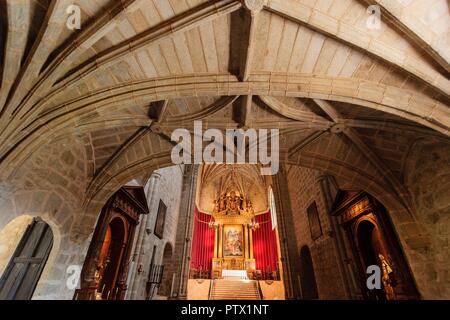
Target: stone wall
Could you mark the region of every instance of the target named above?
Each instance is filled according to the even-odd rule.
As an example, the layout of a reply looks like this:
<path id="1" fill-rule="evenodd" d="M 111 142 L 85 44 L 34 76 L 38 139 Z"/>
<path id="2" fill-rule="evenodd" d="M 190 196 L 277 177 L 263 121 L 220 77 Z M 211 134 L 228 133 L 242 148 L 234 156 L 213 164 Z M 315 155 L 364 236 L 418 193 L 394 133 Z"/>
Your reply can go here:
<path id="1" fill-rule="evenodd" d="M 75 287 L 67 286 L 66 283 L 70 275 L 67 271 L 68 266 L 74 265 L 82 266 L 89 238 L 81 243 L 72 242 L 70 235 L 74 219 L 79 212 L 86 188 L 87 178 L 85 142 L 79 138 L 74 136 L 56 141 L 43 146 L 29 158 L 5 181 L 0 181 L 0 231 L 12 237 L 13 241 L 9 238 L 5 247 L 2 240 L 0 256 L 3 262 L 8 263 L 13 252 L 8 248 L 19 242 L 27 223 L 18 223 L 26 217 L 32 217 L 39 216 L 50 225 L 54 237 L 53 244 L 49 257 L 34 293 L 33 299 L 72 299 Z"/>
<path id="2" fill-rule="evenodd" d="M 72 299 L 79 279 L 74 272 L 81 271 L 92 235 L 85 233 L 95 229 L 95 224 L 88 230 L 78 230 L 76 222 L 83 213 L 82 208 L 88 184 L 93 172 L 90 142 L 82 137 L 73 136 L 55 141 L 43 146 L 28 159 L 5 181 L 0 181 L 0 274 L 6 266 L 32 217 L 39 216 L 50 225 L 54 237 L 53 246 L 33 296 L 33 299 Z M 134 241 L 135 249 L 138 244 L 138 237 L 141 226 L 143 235 L 150 231 L 146 237 L 142 252 L 144 257 L 141 262 L 143 267 L 137 281 L 141 285 L 135 288 L 134 299 L 145 299 L 145 286 L 154 244 L 156 245 L 155 264 L 162 264 L 163 253 L 166 245 L 174 246 L 176 234 L 183 168 L 178 166 L 158 170 L 154 175 L 159 177 L 158 185 L 151 190 L 149 185 L 145 186 L 150 213 L 145 220 L 141 219 Z M 159 239 L 153 233 L 160 198 L 167 205 L 167 212 L 163 238 Z M 83 232 L 81 236 L 76 235 L 78 231 Z M 134 269 L 132 261 L 130 270 Z M 127 295 L 134 291 L 130 290 Z"/>
<path id="3" fill-rule="evenodd" d="M 411 148 L 405 171 L 405 182 L 413 197 L 417 218 L 423 229 L 416 228 L 414 233 L 430 235 L 430 239 L 423 237 L 423 241 L 408 242 L 408 246 L 412 249 L 411 257 L 421 263 L 414 269 L 416 280 L 420 280 L 422 294 L 425 298 L 436 299 L 450 299 L 450 293 L 450 207 L 450 149 L 446 146 L 436 142 L 419 141 Z"/>
<path id="4" fill-rule="evenodd" d="M 81 209 L 88 183 L 92 175 L 90 145 L 85 139 L 75 136 L 55 141 L 43 146 L 28 159 L 5 181 L 0 181 L 0 272 L 4 269 L 26 226 L 26 217 L 39 216 L 50 225 L 54 236 L 53 247 L 35 292 L 33 299 L 72 299 L 75 288 L 67 285 L 72 275 L 68 271 L 68 266 L 82 266 L 90 241 L 90 235 L 80 237 L 81 241 L 74 242 L 74 220 L 82 214 Z M 391 217 L 422 297 L 428 299 L 442 299 L 450 297 L 450 252 L 449 248 L 450 214 L 449 175 L 450 151 L 444 144 L 431 141 L 418 141 L 411 147 L 403 172 L 404 182 L 412 196 L 416 223 L 404 222 L 392 213 Z M 166 264 L 163 292 L 170 290 L 172 275 L 176 273 L 174 295 L 180 298 L 186 297 L 188 264 L 190 251 L 190 239 L 192 224 L 192 216 L 189 208 L 194 204 L 192 196 L 195 192 L 195 171 L 187 175 L 178 166 L 157 170 L 145 188 L 151 213 L 142 219 L 136 231 L 127 298 L 144 299 L 146 295 L 145 286 L 153 248 L 156 244 L 154 264 Z M 314 265 L 320 299 L 341 299 L 346 297 L 342 276 L 338 268 L 338 259 L 324 197 L 317 179 L 323 173 L 297 166 L 288 166 L 286 178 L 295 231 L 295 239 L 299 251 L 304 244 L 310 248 Z M 312 241 L 306 209 L 314 200 L 316 202 L 322 227 L 322 237 Z M 153 234 L 158 206 L 160 198 L 168 206 L 164 236 L 161 240 Z M 163 263 L 163 255 L 167 244 L 172 248 L 172 257 Z M 352 188 L 352 183 L 336 178 L 340 189 Z M 6 247 L 2 239 L 8 239 Z M 136 272 L 142 264 L 142 272 Z"/>
<path id="5" fill-rule="evenodd" d="M 152 175 L 144 188 L 146 193 L 149 210 L 149 216 L 142 216 L 134 241 L 132 260 L 129 277 L 128 288 L 126 296 L 129 299 L 136 299 L 141 300 L 147 297 L 146 283 L 149 275 L 152 257 L 154 256 L 153 264 L 158 265 L 166 264 L 163 258 L 164 250 L 173 252 L 174 247 L 178 221 L 182 179 L 184 170 L 182 166 L 174 166 L 157 170 Z M 161 239 L 154 233 L 157 216 L 158 208 L 161 199 L 167 207 L 163 235 Z M 170 291 L 171 271 L 166 267 L 164 273 L 163 283 L 160 291 L 165 292 Z M 140 268 L 143 272 L 137 272 Z"/>
<path id="6" fill-rule="evenodd" d="M 334 246 L 334 238 L 330 236 L 332 231 L 324 198 L 317 178 L 322 175 L 320 172 L 313 170 L 297 166 L 288 166 L 287 173 L 287 180 L 296 236 L 297 246 L 299 250 L 304 246 L 308 246 L 311 252 L 319 297 L 321 299 L 344 299 L 346 296 L 342 276 L 339 271 L 336 252 Z M 322 235 L 316 240 L 312 240 L 307 213 L 307 208 L 314 200 L 316 203 L 322 230 Z"/>

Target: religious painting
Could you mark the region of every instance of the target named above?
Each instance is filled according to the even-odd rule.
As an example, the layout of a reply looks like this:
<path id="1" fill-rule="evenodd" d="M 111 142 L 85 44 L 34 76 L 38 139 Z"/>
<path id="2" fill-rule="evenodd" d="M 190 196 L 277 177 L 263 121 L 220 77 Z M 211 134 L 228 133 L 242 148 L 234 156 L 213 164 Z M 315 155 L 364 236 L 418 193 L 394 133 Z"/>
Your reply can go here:
<path id="1" fill-rule="evenodd" d="M 321 225 L 317 208 L 316 202 L 314 201 L 307 209 L 307 213 L 310 229 L 312 239 L 315 240 L 319 238 L 322 234 L 322 232 Z"/>
<path id="2" fill-rule="evenodd" d="M 224 256 L 228 257 L 232 256 L 239 257 L 243 256 L 243 230 L 242 225 L 224 225 L 224 239 L 223 246 Z"/>
<path id="3" fill-rule="evenodd" d="M 155 226 L 154 233 L 158 238 L 162 239 L 163 237 L 164 227 L 167 208 L 167 207 L 162 200 L 160 200 L 157 215 Z"/>

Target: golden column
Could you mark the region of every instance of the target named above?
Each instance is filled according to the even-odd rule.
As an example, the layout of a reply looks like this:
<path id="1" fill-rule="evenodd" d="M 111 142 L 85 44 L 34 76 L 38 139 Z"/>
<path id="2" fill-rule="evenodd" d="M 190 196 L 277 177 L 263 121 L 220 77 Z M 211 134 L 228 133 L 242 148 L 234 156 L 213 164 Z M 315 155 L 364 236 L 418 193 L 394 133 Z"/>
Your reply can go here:
<path id="1" fill-rule="evenodd" d="M 218 258 L 223 258 L 223 225 L 221 224 L 219 224 L 219 241 L 218 254 Z"/>
<path id="2" fill-rule="evenodd" d="M 219 237 L 218 231 L 218 227 L 216 226 L 214 226 L 214 234 L 215 232 L 214 238 L 215 242 L 214 249 L 214 258 L 217 258 L 218 256 L 218 250 L 219 242 L 218 235 Z"/>
<path id="3" fill-rule="evenodd" d="M 254 230 L 250 229 L 249 234 L 249 239 L 250 255 L 250 259 L 254 259 L 253 250 L 253 238 L 252 233 L 253 235 L 253 231 Z"/>
<path id="4" fill-rule="evenodd" d="M 250 247 L 248 239 L 249 235 L 249 231 L 248 226 L 246 223 L 244 226 L 244 258 L 247 259 L 249 258 L 249 247 Z"/>

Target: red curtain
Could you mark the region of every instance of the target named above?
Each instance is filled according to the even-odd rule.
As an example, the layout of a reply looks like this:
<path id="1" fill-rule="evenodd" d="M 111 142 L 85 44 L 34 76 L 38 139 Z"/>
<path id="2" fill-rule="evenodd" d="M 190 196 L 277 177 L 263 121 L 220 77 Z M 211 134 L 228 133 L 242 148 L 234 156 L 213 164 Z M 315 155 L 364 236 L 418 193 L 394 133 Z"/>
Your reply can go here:
<path id="1" fill-rule="evenodd" d="M 201 212 L 195 207 L 195 211 L 193 237 L 191 253 L 191 261 L 190 265 L 192 269 L 201 270 L 212 270 L 212 261 L 214 254 L 214 240 L 215 234 L 214 229 L 208 227 L 208 223 L 214 220 L 212 216 Z"/>
<path id="2" fill-rule="evenodd" d="M 259 228 L 253 231 L 253 249 L 256 266 L 256 270 L 260 270 L 264 273 L 277 271 L 278 269 L 277 260 L 278 262 L 278 254 L 275 230 L 272 230 L 272 226 L 271 215 L 270 211 L 266 213 L 259 215 L 255 217 L 256 222 L 259 223 Z"/>

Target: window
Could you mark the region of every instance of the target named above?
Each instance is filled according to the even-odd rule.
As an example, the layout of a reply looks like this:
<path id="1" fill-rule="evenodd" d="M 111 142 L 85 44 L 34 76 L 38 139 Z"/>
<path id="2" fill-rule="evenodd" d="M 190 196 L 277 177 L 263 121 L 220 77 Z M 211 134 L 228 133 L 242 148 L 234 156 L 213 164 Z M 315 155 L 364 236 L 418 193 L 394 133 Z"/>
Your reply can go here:
<path id="1" fill-rule="evenodd" d="M 157 215 L 155 226 L 154 233 L 158 238 L 162 239 L 163 237 L 165 221 L 167 207 L 162 200 L 160 200 Z"/>
<path id="2" fill-rule="evenodd" d="M 270 186 L 269 189 L 269 196 L 268 194 L 269 202 L 269 207 L 271 214 L 272 226 L 272 230 L 274 230 L 277 226 L 277 214 L 276 209 L 275 200 L 272 188 Z"/>
<path id="3" fill-rule="evenodd" d="M 315 240 L 319 238 L 322 234 L 321 224 L 320 221 L 317 208 L 316 202 L 314 201 L 307 209 L 307 214 L 310 227 L 311 236 L 313 240 Z"/>

